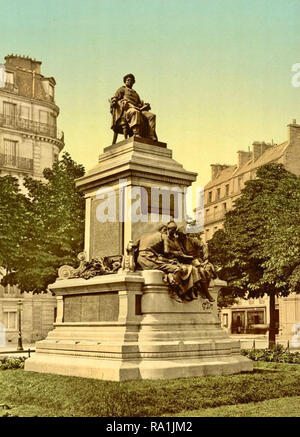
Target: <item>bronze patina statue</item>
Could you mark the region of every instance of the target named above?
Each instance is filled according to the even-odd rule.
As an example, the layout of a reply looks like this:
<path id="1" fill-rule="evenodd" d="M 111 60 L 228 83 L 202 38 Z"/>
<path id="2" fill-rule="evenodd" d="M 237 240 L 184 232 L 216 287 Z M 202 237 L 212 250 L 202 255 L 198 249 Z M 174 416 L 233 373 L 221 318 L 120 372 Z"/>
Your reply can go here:
<path id="1" fill-rule="evenodd" d="M 137 92 L 132 87 L 135 82 L 135 78 L 133 74 L 126 74 L 123 79 L 125 85 L 119 88 L 116 92 L 114 96 L 110 101 L 112 118 L 112 128 L 114 132 L 113 144 L 116 142 L 118 133 L 123 133 L 125 138 L 132 136 L 148 138 L 153 140 L 158 141 L 155 129 L 156 119 L 155 115 L 153 113 L 149 112 L 151 108 L 149 103 L 144 103 L 140 98 Z"/>
<path id="2" fill-rule="evenodd" d="M 169 283 L 170 296 L 178 301 L 188 301 L 197 299 L 198 295 L 212 302 L 214 301 L 208 290 L 210 280 L 217 277 L 213 267 L 206 258 L 206 254 L 201 252 L 203 248 L 201 242 L 196 239 L 192 239 L 186 235 L 183 228 L 178 229 L 175 222 L 170 221 L 167 226 L 160 226 L 157 232 L 142 235 L 138 241 L 133 244 L 137 251 L 137 266 L 145 270 L 162 270 L 165 274 L 165 280 Z"/>

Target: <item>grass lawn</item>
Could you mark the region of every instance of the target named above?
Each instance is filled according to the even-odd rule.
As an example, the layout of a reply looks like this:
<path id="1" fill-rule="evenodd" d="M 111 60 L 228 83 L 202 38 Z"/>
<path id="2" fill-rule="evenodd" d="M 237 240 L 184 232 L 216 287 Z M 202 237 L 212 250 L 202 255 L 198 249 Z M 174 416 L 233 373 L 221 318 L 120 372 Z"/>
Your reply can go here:
<path id="1" fill-rule="evenodd" d="M 185 415 L 190 411 L 192 416 L 203 415 L 222 414 L 232 411 L 236 411 L 236 415 L 241 415 L 246 407 L 250 410 L 248 415 L 254 414 L 256 405 L 251 402 L 259 402 L 279 398 L 282 403 L 291 401 L 299 404 L 300 390 L 300 366 L 297 365 L 255 362 L 255 371 L 231 376 L 214 376 L 168 380 L 156 380 L 132 381 L 121 383 L 65 376 L 25 372 L 21 369 L 0 371 L 0 416 L 45 416 L 49 417 L 94 416 L 126 417 L 174 415 L 174 414 Z M 269 409 L 266 403 L 265 410 Z"/>
<path id="2" fill-rule="evenodd" d="M 255 403 L 251 402 L 247 404 L 242 404 L 202 409 L 191 411 L 184 411 L 171 416 L 176 417 L 300 417 L 300 396 L 296 397 L 289 397 L 277 399 L 273 399 Z"/>

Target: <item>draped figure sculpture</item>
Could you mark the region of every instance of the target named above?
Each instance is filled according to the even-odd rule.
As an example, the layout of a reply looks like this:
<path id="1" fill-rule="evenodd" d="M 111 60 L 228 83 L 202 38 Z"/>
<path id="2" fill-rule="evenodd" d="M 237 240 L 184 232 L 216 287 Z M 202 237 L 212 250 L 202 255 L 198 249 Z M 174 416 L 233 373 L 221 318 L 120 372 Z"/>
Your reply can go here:
<path id="1" fill-rule="evenodd" d="M 113 143 L 115 143 L 118 133 L 123 133 L 125 138 L 132 136 L 148 138 L 154 141 L 158 141 L 155 128 L 156 128 L 156 117 L 154 113 L 149 112 L 151 108 L 149 103 L 144 103 L 140 98 L 137 92 L 132 87 L 135 82 L 135 78 L 133 74 L 126 74 L 123 79 L 125 85 L 119 88 L 111 99 L 110 101 L 112 118 L 112 125 L 111 127 L 115 133 Z"/>
<path id="2" fill-rule="evenodd" d="M 216 277 L 213 267 L 207 260 L 205 261 L 200 257 L 199 248 L 188 236 L 182 237 L 183 229 L 178 230 L 175 222 L 171 221 L 166 225 L 161 225 L 157 231 L 152 233 L 142 235 L 133 245 L 136 249 L 137 254 L 136 259 L 138 267 L 144 270 L 162 270 L 165 274 L 164 280 L 168 283 L 170 291 L 170 296 L 178 301 L 190 301 L 198 298 L 198 295 L 209 300 L 210 302 L 214 301 L 208 290 L 208 286 L 211 278 Z"/>

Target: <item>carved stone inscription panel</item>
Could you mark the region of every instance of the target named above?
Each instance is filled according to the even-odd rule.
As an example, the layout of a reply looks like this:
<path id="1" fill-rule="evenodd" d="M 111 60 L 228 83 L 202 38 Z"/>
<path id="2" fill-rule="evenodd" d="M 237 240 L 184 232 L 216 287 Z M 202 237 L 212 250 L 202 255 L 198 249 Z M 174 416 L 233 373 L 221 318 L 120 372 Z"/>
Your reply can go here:
<path id="1" fill-rule="evenodd" d="M 107 293 L 78 295 L 64 296 L 64 315 L 63 322 L 86 322 L 109 321 L 117 321 L 119 314 L 119 299 L 118 292 L 111 292 Z"/>

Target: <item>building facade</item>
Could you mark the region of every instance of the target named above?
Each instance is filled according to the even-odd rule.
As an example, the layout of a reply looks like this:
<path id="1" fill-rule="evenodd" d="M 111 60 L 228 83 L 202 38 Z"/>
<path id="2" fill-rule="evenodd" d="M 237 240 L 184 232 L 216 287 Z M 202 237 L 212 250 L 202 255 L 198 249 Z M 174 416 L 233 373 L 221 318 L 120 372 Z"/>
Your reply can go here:
<path id="1" fill-rule="evenodd" d="M 5 63 L 0 65 L 1 69 L 0 79 L 0 177 L 10 175 L 18 179 L 22 191 L 24 191 L 23 182 L 25 176 L 30 176 L 36 179 L 43 180 L 43 170 L 47 167 L 52 167 L 64 145 L 64 135 L 57 130 L 57 118 L 59 114 L 59 108 L 55 102 L 55 87 L 56 83 L 54 77 L 44 77 L 41 72 L 41 62 L 28 57 L 13 55 L 9 55 L 5 57 Z M 0 286 L 0 330 L 5 333 L 6 342 L 16 342 L 18 334 L 18 302 L 21 302 L 22 312 L 22 328 L 23 340 L 30 343 L 45 337 L 53 325 L 55 315 L 56 299 L 49 293 L 38 296 L 26 293 L 22 296 L 17 288 L 10 286 L 4 287 Z"/>
<path id="2" fill-rule="evenodd" d="M 51 166 L 64 146 L 63 134 L 58 133 L 57 126 L 57 120 L 59 109 L 55 102 L 55 79 L 51 77 L 44 77 L 41 73 L 41 62 L 25 57 L 10 55 L 5 57 L 4 72 L 4 80 L 0 89 L 0 176 L 11 175 L 18 178 L 21 183 L 25 175 L 41 179 L 44 168 Z"/>
<path id="3" fill-rule="evenodd" d="M 289 171 L 299 176 L 300 172 L 300 126 L 294 121 L 288 125 L 287 140 L 280 144 L 273 144 L 255 141 L 252 145 L 252 149 L 247 151 L 238 151 L 238 162 L 234 165 L 211 164 L 211 179 L 204 189 L 204 235 L 205 241 L 211 239 L 216 231 L 222 228 L 226 213 L 234 207 L 234 202 L 241 194 L 241 190 L 245 187 L 245 182 L 255 178 L 257 169 L 263 165 L 273 162 L 280 163 Z M 231 309 L 223 309 L 221 315 L 222 326 L 230 333 L 246 333 L 263 332 L 263 328 L 269 324 L 268 298 L 261 299 L 245 300 L 241 299 Z M 294 294 L 286 298 L 279 298 L 276 302 L 276 312 L 280 337 L 287 339 L 291 338 L 295 329 L 295 325 L 300 323 L 300 297 Z"/>

